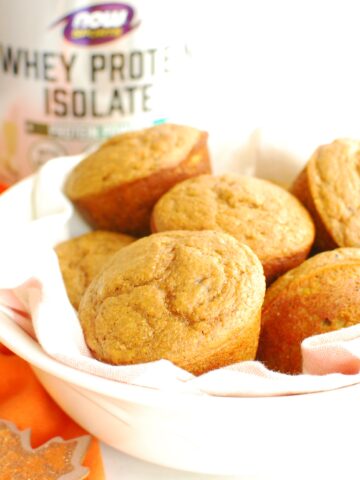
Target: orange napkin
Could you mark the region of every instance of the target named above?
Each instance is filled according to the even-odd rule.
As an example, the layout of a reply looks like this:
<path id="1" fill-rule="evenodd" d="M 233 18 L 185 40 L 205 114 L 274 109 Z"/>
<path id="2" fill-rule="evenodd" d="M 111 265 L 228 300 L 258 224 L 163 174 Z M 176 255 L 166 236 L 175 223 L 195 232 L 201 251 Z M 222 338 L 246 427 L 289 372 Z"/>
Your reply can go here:
<path id="1" fill-rule="evenodd" d="M 8 187 L 8 185 L 2 182 L 0 182 L 0 193 L 1 193 L 7 189 Z"/>
<path id="2" fill-rule="evenodd" d="M 83 435 L 87 433 L 67 416 L 54 402 L 40 384 L 27 363 L 0 344 L 0 419 L 12 421 L 21 430 L 31 427 L 31 439 L 32 447 L 35 448 L 54 437 L 59 436 L 66 440 Z M 105 480 L 99 443 L 93 438 L 83 463 L 83 465 L 89 467 L 90 473 L 86 480 Z"/>

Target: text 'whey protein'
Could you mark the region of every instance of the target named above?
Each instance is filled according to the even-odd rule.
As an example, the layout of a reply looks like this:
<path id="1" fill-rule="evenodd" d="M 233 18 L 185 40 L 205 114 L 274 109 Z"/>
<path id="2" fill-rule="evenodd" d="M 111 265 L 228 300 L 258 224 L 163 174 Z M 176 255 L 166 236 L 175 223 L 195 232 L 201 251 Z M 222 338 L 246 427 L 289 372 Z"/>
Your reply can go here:
<path id="1" fill-rule="evenodd" d="M 98 1 L 93 3 L 77 0 L 30 0 L 26 2 L 22 0 L 0 1 L 1 14 L 0 21 L 0 177 L 8 181 L 13 181 L 30 173 L 49 159 L 57 156 L 82 152 L 91 145 L 117 133 L 163 122 L 171 118 L 181 104 L 188 62 L 184 36 L 184 26 L 175 2 L 160 0 L 133 0 L 129 2 L 112 2 Z"/>

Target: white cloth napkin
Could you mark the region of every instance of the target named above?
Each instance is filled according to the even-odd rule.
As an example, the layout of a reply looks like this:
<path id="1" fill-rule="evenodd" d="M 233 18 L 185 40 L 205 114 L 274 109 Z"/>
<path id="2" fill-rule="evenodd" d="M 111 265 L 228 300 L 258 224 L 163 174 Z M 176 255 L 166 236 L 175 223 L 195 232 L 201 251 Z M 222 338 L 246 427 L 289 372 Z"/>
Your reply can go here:
<path id="1" fill-rule="evenodd" d="M 48 355 L 74 368 L 113 380 L 154 388 L 220 396 L 262 396 L 296 394 L 329 390 L 360 383 L 360 325 L 309 338 L 303 342 L 304 374 L 291 376 L 271 371 L 259 362 L 251 361 L 236 364 L 196 377 L 165 360 L 132 366 L 112 366 L 98 361 L 92 357 L 85 343 L 77 315 L 68 300 L 53 245 L 60 241 L 87 232 L 89 228 L 62 193 L 63 182 L 67 174 L 82 157 L 62 157 L 47 163 L 34 177 L 29 188 L 14 187 L 0 199 L 0 220 L 2 227 L 0 246 L 0 340 L 2 331 L 1 315 L 9 316 L 36 339 Z M 28 216 L 21 214 L 17 217 L 8 215 L 10 199 L 14 209 L 23 204 L 31 212 Z M 245 169 L 250 169 L 248 160 Z"/>

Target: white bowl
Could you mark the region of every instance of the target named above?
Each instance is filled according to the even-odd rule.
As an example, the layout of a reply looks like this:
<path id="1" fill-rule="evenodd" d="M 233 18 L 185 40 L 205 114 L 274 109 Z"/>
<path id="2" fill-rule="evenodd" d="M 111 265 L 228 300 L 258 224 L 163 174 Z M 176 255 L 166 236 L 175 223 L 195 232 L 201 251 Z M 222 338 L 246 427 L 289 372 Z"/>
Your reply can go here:
<path id="1" fill-rule="evenodd" d="M 201 473 L 250 475 L 254 478 L 271 475 L 290 474 L 292 479 L 301 472 L 305 475 L 311 473 L 311 478 L 316 478 L 315 472 L 319 472 L 319 478 L 334 476 L 350 479 L 360 468 L 358 458 L 358 441 L 353 441 L 353 436 L 360 432 L 360 385 L 319 393 L 276 397 L 244 398 L 228 398 L 169 392 L 123 384 L 74 369 L 49 357 L 38 344 L 18 326 L 5 316 L 0 314 L 0 341 L 30 363 L 40 381 L 58 404 L 77 422 L 102 441 L 121 451 L 139 458 L 165 466 Z M 0 198 L 0 225 L 21 225 L 32 220 L 31 199 L 33 178 L 31 177 L 11 189 Z"/>
<path id="2" fill-rule="evenodd" d="M 0 340 L 21 357 L 30 363 L 40 381 L 52 397 L 73 419 L 98 438 L 113 447 L 130 455 L 165 466 L 196 472 L 216 474 L 236 474 L 256 476 L 292 472 L 293 477 L 308 468 L 312 472 L 330 473 L 344 476 L 345 472 L 354 473 L 359 471 L 358 442 L 353 440 L 353 434 L 357 437 L 360 427 L 359 403 L 360 399 L 360 385 L 320 393 L 277 397 L 249 398 L 230 398 L 177 394 L 122 384 L 73 369 L 50 358 L 33 339 L 9 319 L 2 317 L 0 324 Z"/>

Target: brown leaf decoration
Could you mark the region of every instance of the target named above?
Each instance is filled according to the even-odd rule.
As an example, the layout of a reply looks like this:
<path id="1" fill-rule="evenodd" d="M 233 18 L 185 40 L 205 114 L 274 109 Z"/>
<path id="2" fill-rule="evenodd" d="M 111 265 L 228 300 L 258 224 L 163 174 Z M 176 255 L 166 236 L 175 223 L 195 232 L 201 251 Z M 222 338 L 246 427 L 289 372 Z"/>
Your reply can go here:
<path id="1" fill-rule="evenodd" d="M 81 480 L 87 477 L 89 473 L 88 469 L 82 466 L 81 463 L 89 445 L 90 440 L 90 436 L 85 436 L 66 441 L 59 437 L 54 438 L 36 449 L 32 449 L 30 442 L 30 430 L 19 431 L 15 425 L 10 422 L 4 420 L 0 420 L 0 480 Z"/>

